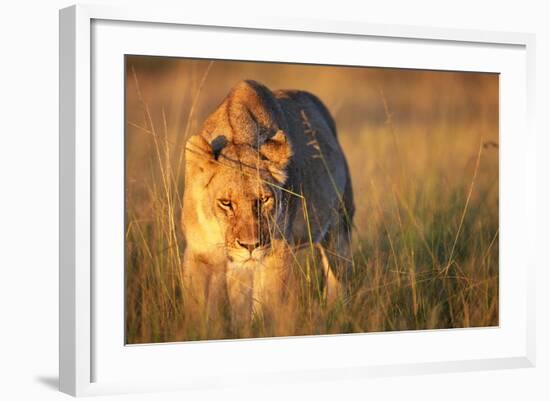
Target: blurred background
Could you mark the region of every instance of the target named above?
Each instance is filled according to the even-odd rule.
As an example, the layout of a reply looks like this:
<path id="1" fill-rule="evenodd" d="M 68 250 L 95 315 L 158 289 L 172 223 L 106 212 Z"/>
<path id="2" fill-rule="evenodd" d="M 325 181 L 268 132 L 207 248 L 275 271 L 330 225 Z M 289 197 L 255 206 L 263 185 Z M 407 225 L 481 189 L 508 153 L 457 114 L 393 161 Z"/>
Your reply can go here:
<path id="1" fill-rule="evenodd" d="M 496 74 L 333 66 L 285 64 L 137 56 L 126 56 L 126 342 L 137 343 L 209 338 L 225 338 L 231 335 L 216 327 L 199 333 L 185 325 L 184 295 L 181 288 L 181 257 L 186 246 L 179 229 L 184 167 L 183 151 L 186 138 L 199 130 L 202 123 L 238 81 L 252 78 L 272 89 L 300 89 L 312 92 L 324 102 L 336 120 L 339 139 L 350 166 L 356 207 L 354 238 L 355 255 L 362 272 L 354 302 L 334 317 L 312 301 L 298 313 L 300 322 L 279 332 L 256 331 L 254 336 L 311 334 L 483 326 L 498 325 L 498 139 L 499 80 Z M 318 307 L 316 314 L 304 313 Z"/>

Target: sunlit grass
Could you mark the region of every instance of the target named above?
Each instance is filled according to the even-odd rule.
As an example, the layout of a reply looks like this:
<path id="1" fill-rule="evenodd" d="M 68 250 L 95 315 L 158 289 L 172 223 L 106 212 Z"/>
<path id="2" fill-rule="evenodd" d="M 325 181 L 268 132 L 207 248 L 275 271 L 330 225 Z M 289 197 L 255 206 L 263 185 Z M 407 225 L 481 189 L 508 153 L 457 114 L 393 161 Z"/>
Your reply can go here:
<path id="1" fill-rule="evenodd" d="M 293 271 L 298 283 L 298 293 L 274 321 L 266 321 L 260 314 L 253 319 L 249 332 L 251 337 L 487 326 L 498 325 L 498 146 L 482 146 L 489 141 L 498 141 L 497 117 L 488 112 L 470 116 L 471 111 L 460 110 L 466 117 L 457 124 L 452 101 L 434 104 L 429 93 L 440 89 L 429 85 L 424 75 L 417 85 L 425 90 L 417 105 L 404 103 L 415 110 L 428 110 L 431 103 L 437 115 L 428 121 L 400 118 L 403 100 L 409 95 L 396 90 L 382 73 L 378 84 L 390 90 L 375 90 L 371 101 L 379 103 L 383 118 L 376 124 L 370 124 L 368 116 L 351 123 L 335 99 L 332 109 L 340 128 L 338 136 L 349 163 L 353 184 L 356 209 L 353 233 L 353 265 L 355 273 L 350 295 L 328 308 L 323 300 L 323 274 L 319 267 L 318 254 L 309 246 L 293 253 Z M 213 102 L 221 100 L 225 93 L 212 94 L 207 84 L 211 81 L 224 82 L 229 79 L 209 62 L 197 68 L 186 67 L 141 75 L 138 69 L 128 68 L 126 146 L 126 261 L 125 265 L 126 339 L 128 343 L 141 343 L 226 338 L 234 336 L 223 321 L 191 325 L 186 319 L 185 291 L 182 282 L 182 257 L 185 245 L 179 226 L 183 188 L 183 138 L 196 131 Z M 479 93 L 479 104 L 498 98 L 498 92 L 485 89 Z M 450 83 L 449 96 L 465 96 L 457 85 Z M 264 71 L 253 70 L 260 81 L 272 77 Z M 322 79 L 318 84 L 320 90 L 329 85 Z M 272 74 L 279 74 L 274 66 Z"/>

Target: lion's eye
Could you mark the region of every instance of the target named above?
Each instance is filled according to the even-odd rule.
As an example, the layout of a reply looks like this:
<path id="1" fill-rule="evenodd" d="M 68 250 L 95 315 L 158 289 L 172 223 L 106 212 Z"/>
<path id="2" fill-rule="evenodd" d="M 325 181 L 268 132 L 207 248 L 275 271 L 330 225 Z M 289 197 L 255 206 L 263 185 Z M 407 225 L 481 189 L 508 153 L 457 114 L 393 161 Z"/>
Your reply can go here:
<path id="1" fill-rule="evenodd" d="M 267 203 L 267 202 L 272 198 L 268 196 L 264 196 L 260 198 L 260 202 L 263 204 Z"/>
<path id="2" fill-rule="evenodd" d="M 226 209 L 231 209 L 232 205 L 231 201 L 226 199 L 219 199 L 218 202 L 218 204 L 222 207 Z"/>

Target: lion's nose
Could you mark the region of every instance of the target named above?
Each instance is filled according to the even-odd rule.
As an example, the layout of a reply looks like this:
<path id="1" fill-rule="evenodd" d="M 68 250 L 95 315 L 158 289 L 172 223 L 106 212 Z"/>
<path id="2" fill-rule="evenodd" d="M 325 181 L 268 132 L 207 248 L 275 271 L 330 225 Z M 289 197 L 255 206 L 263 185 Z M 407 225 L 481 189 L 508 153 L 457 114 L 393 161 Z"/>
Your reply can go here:
<path id="1" fill-rule="evenodd" d="M 239 246 L 246 249 L 251 253 L 257 248 L 260 246 L 260 242 L 252 242 L 254 243 L 249 242 L 245 242 L 237 239 L 237 241 L 236 241 Z"/>

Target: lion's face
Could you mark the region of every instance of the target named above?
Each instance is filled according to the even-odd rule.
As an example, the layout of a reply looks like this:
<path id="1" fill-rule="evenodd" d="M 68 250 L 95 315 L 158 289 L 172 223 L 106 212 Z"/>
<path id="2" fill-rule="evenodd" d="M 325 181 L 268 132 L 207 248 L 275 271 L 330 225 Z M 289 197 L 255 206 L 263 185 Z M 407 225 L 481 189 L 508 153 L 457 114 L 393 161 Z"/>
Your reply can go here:
<path id="1" fill-rule="evenodd" d="M 250 168 L 244 166 L 243 170 L 224 166 L 212 179 L 215 188 L 209 197 L 215 218 L 224 235 L 224 244 L 230 261 L 238 263 L 244 263 L 250 260 L 260 260 L 268 250 L 278 216 L 276 207 L 279 191 L 271 187 L 268 183 L 269 177 L 262 176 L 258 177 Z"/>
<path id="2" fill-rule="evenodd" d="M 259 262 L 270 253 L 271 240 L 283 232 L 284 210 L 281 204 L 282 186 L 286 178 L 285 168 L 290 156 L 290 150 L 283 133 L 275 136 L 258 149 L 245 144 L 222 144 L 221 149 L 216 149 L 220 144 L 208 144 L 204 139 L 195 137 L 190 139 L 187 146 L 186 185 L 184 201 L 184 224 L 187 239 L 196 243 L 191 246 L 202 248 L 209 256 L 223 254 L 228 261 L 240 265 L 253 264 Z"/>

